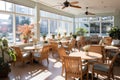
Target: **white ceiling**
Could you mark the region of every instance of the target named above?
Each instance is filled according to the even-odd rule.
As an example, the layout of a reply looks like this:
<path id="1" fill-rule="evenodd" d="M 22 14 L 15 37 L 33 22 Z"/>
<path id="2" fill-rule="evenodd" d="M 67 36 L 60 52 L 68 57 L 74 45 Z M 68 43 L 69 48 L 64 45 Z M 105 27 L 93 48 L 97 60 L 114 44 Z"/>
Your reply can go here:
<path id="1" fill-rule="evenodd" d="M 39 2 L 46 5 L 50 7 L 56 8 L 63 11 L 74 14 L 75 15 L 83 15 L 86 10 L 86 7 L 90 7 L 88 9 L 88 11 L 96 14 L 101 13 L 114 13 L 119 12 L 120 8 L 120 0 L 67 0 L 70 2 L 75 1 L 79 1 L 79 3 L 75 5 L 78 5 L 82 7 L 81 9 L 76 8 L 68 7 L 64 9 L 60 9 L 63 7 L 61 6 L 56 6 L 61 4 L 66 1 L 64 0 L 33 0 Z"/>

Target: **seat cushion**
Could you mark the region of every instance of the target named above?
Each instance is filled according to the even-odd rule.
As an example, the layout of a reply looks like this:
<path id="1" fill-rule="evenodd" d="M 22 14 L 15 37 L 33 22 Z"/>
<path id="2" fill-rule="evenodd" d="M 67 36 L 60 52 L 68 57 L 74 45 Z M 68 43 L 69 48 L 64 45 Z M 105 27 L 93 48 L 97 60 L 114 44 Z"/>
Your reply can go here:
<path id="1" fill-rule="evenodd" d="M 30 53 L 26 53 L 28 52 L 22 54 L 23 59 L 24 58 L 30 56 Z"/>
<path id="2" fill-rule="evenodd" d="M 82 67 L 82 72 L 84 72 L 89 68 L 85 65 L 83 66 Z"/>
<path id="3" fill-rule="evenodd" d="M 110 68 L 109 65 L 101 64 L 94 64 L 93 68 L 94 66 L 94 70 L 103 71 L 104 72 L 108 72 L 109 68 Z"/>
<path id="4" fill-rule="evenodd" d="M 40 57 L 41 56 L 40 53 L 37 52 L 32 55 L 35 57 Z"/>

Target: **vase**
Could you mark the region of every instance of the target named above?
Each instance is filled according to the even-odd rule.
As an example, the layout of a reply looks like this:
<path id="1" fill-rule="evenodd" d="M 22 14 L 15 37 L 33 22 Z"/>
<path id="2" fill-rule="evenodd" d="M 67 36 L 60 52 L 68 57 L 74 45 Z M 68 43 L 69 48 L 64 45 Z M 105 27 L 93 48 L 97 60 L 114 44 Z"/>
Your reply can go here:
<path id="1" fill-rule="evenodd" d="M 23 39 L 23 43 L 27 43 L 29 41 L 27 39 Z"/>
<path id="2" fill-rule="evenodd" d="M 85 53 L 88 57 L 89 53 L 88 50 L 87 52 L 86 50 Z"/>

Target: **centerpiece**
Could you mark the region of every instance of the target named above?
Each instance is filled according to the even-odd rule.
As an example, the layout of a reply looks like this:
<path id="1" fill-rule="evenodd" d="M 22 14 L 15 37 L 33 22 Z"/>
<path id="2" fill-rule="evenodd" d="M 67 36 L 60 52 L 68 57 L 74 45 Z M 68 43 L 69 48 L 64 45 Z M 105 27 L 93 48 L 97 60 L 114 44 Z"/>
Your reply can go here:
<path id="1" fill-rule="evenodd" d="M 88 52 L 90 48 L 90 45 L 87 45 L 83 47 L 83 49 L 86 53 L 86 55 L 89 55 Z"/>
<path id="2" fill-rule="evenodd" d="M 34 26 L 33 24 L 29 25 L 27 24 L 23 24 L 25 25 L 19 25 L 18 28 L 18 32 L 20 32 L 20 36 L 23 42 L 26 43 L 27 43 L 32 36 L 33 33 L 32 30 Z"/>

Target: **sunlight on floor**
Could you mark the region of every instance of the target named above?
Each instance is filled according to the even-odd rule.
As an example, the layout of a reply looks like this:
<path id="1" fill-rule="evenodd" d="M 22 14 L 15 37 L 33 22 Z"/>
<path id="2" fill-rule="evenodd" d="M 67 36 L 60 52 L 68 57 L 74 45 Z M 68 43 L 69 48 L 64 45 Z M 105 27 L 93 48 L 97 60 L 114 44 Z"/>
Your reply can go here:
<path id="1" fill-rule="evenodd" d="M 61 62 L 56 62 L 54 65 L 55 68 L 59 68 L 62 67 L 62 66 Z"/>
<path id="2" fill-rule="evenodd" d="M 32 78 L 29 80 L 44 80 L 51 75 L 53 74 L 49 71 L 47 70 L 45 70 L 45 71 L 40 73 L 36 75 Z"/>
<path id="3" fill-rule="evenodd" d="M 56 62 L 56 59 L 49 58 L 50 61 L 52 62 Z"/>
<path id="4" fill-rule="evenodd" d="M 56 76 L 53 80 L 65 80 L 64 77 L 60 76 Z"/>

